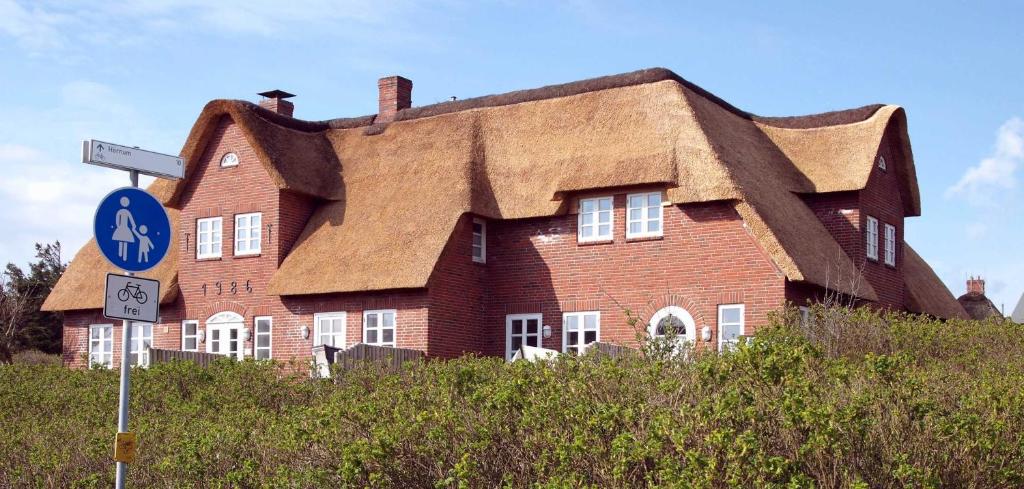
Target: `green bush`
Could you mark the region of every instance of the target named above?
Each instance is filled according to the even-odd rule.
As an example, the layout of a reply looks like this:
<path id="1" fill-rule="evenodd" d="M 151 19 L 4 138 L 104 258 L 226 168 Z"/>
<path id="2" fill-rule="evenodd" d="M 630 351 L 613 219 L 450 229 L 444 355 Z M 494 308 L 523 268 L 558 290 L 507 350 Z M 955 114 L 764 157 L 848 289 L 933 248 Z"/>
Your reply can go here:
<path id="1" fill-rule="evenodd" d="M 309 487 L 332 486 L 439 487 L 622 487 L 645 486 L 730 487 L 1019 487 L 1024 483 L 1024 330 L 1020 325 L 994 322 L 946 322 L 863 311 L 819 310 L 808 326 L 800 326 L 792 312 L 781 316 L 747 343 L 726 354 L 700 352 L 657 359 L 632 358 L 562 357 L 548 364 L 506 363 L 499 359 L 475 358 L 430 362 L 390 375 L 371 368 L 338 373 L 334 381 L 310 380 L 273 363 L 221 361 L 206 369 L 180 362 L 132 372 L 131 426 L 140 439 L 139 457 L 128 471 L 129 483 L 139 487 Z M 104 370 L 73 371 L 51 365 L 0 366 L 0 487 L 110 487 L 114 471 L 110 456 L 116 419 L 118 373 Z"/>

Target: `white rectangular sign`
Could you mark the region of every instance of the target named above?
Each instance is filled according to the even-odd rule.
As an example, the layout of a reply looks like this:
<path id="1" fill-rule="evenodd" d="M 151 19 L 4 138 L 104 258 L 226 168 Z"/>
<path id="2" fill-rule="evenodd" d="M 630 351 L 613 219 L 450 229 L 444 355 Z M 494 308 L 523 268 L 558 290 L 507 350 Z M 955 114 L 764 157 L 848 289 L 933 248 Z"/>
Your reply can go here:
<path id="1" fill-rule="evenodd" d="M 133 276 L 127 276 L 108 273 L 106 277 L 104 316 L 108 318 L 153 323 L 158 322 L 159 310 L 159 281 Z"/>
<path id="2" fill-rule="evenodd" d="M 83 144 L 83 163 L 91 164 L 125 170 L 136 170 L 141 173 L 163 178 L 180 179 L 184 177 L 184 170 L 185 162 L 183 158 L 176 156 L 153 152 L 96 140 L 85 140 Z"/>

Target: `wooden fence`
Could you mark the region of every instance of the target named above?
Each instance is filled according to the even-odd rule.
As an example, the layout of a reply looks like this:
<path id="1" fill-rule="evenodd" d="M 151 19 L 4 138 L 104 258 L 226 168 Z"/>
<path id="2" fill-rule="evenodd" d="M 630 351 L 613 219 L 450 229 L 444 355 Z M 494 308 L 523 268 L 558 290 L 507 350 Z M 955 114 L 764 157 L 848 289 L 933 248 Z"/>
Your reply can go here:
<path id="1" fill-rule="evenodd" d="M 593 351 L 599 354 L 608 356 L 615 358 L 636 355 L 640 352 L 637 349 L 610 343 L 596 342 L 591 344 L 587 348 L 587 353 Z"/>
<path id="2" fill-rule="evenodd" d="M 425 354 L 419 350 L 369 345 L 360 343 L 346 349 L 337 351 L 334 356 L 334 362 L 345 371 L 370 362 L 397 372 L 405 362 L 421 362 Z"/>
<path id="3" fill-rule="evenodd" d="M 227 358 L 224 355 L 202 352 L 172 350 L 149 348 L 149 354 L 150 364 L 152 365 L 174 361 L 192 361 L 202 366 L 207 366 L 217 359 Z"/>

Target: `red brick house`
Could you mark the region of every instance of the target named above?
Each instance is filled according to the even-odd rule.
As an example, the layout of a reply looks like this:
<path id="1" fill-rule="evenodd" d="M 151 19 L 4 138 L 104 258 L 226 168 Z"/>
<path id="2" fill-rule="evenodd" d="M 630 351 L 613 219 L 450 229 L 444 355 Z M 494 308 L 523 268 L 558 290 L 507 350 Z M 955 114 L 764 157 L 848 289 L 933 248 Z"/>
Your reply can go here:
<path id="1" fill-rule="evenodd" d="M 170 256 L 147 276 L 163 280 L 160 323 L 136 325 L 134 351 L 144 345 L 278 359 L 308 359 L 314 344 L 351 345 L 359 342 L 419 349 L 436 358 L 471 353 L 508 357 L 521 343 L 572 352 L 593 341 L 634 344 L 637 332 L 628 326 L 622 309 L 629 308 L 651 324 L 673 324 L 698 347 L 718 347 L 767 323 L 767 314 L 789 302 L 802 305 L 834 293 L 864 303 L 944 317 L 965 317 L 964 311 L 926 263 L 903 240 L 904 218 L 920 215 L 919 195 L 904 110 L 884 104 L 802 117 L 761 117 L 739 110 L 666 69 L 652 69 L 554 86 L 412 108 L 412 82 L 398 76 L 379 80 L 379 114 L 318 122 L 295 119 L 286 92 L 267 92 L 259 105 L 237 100 L 213 100 L 203 109 L 181 153 L 188 161 L 185 180 L 157 182 L 149 188 L 167 207 L 177 234 Z M 64 361 L 68 366 L 118 361 L 120 328 L 101 316 L 103 274 L 111 270 L 91 241 L 81 249 L 43 307 L 65 312 Z"/>

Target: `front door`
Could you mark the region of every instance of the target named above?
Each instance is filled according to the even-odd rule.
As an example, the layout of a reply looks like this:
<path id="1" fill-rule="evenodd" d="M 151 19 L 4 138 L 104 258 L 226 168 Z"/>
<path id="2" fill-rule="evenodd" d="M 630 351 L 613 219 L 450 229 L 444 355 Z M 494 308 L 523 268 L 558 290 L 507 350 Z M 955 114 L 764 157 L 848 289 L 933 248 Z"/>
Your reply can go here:
<path id="1" fill-rule="evenodd" d="M 206 352 L 220 354 L 239 359 L 243 359 L 243 351 L 245 338 L 243 338 L 244 320 L 240 315 L 230 312 L 222 312 L 210 317 L 206 323 Z"/>
<path id="2" fill-rule="evenodd" d="M 506 316 L 506 360 L 511 360 L 512 356 L 524 345 L 536 347 L 541 347 L 541 332 L 542 314 L 516 314 Z"/>

